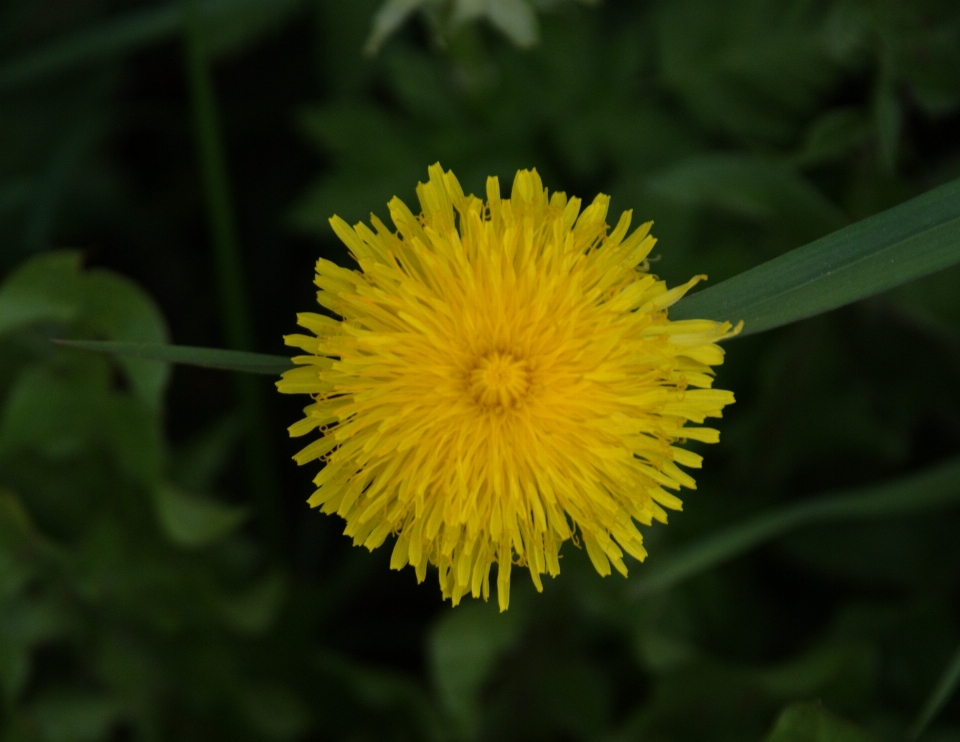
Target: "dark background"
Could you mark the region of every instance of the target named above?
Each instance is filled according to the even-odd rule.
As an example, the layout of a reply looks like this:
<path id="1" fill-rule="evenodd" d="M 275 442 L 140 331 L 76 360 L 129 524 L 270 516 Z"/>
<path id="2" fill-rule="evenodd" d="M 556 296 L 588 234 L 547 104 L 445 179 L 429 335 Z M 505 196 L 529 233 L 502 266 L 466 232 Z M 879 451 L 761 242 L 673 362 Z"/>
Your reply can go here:
<path id="1" fill-rule="evenodd" d="M 177 366 L 164 390 L 164 369 L 49 347 L 54 335 L 227 346 L 198 155 L 178 4 L 68 0 L 4 0 L 0 6 L 0 276 L 34 260 L 7 284 L 47 298 L 35 323 L 0 319 L 0 740 L 421 740 L 426 739 L 715 741 L 761 740 L 787 703 L 816 701 L 887 740 L 902 739 L 960 640 L 958 508 L 801 528 L 680 585 L 638 601 L 629 588 L 649 564 L 726 526 L 828 492 L 874 485 L 935 466 L 960 452 L 960 273 L 954 269 L 824 316 L 730 344 L 718 385 L 737 393 L 684 512 L 647 531 L 648 565 L 632 564 L 630 579 L 598 577 L 580 551 L 566 544 L 562 574 L 539 595 L 518 574 L 510 611 L 471 601 L 455 610 L 442 603 L 433 575 L 418 587 L 412 570 L 391 572 L 388 547 L 373 553 L 351 547 L 340 521 L 307 508 L 313 473 L 289 460 L 301 446 L 284 435 L 305 401 L 279 396 L 267 377 L 255 377 L 264 415 L 253 456 L 269 469 L 265 484 L 252 484 L 242 411 L 229 374 Z M 372 54 L 363 54 L 379 3 L 374 0 L 212 0 L 200 5 L 219 109 L 256 351 L 282 354 L 297 311 L 312 311 L 316 257 L 350 261 L 326 223 L 334 213 L 356 223 L 397 195 L 413 206 L 415 185 L 438 159 L 474 193 L 495 173 L 506 191 L 516 169 L 536 166 L 548 188 L 580 196 L 611 193 L 612 209 L 655 221 L 657 273 L 672 284 L 706 271 L 712 284 L 960 175 L 960 6 L 952 0 L 716 0 L 490 3 L 488 14 L 457 22 L 457 3 L 426 2 Z M 925 740 L 960 741 L 960 707 L 952 704 Z"/>

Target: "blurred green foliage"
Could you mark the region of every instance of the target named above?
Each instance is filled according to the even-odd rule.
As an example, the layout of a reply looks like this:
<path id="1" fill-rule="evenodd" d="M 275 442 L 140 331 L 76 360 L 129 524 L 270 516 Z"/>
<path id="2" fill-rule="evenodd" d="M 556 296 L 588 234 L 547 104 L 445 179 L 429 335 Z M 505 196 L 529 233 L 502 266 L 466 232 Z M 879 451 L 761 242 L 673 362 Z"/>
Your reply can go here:
<path id="1" fill-rule="evenodd" d="M 49 344 L 50 337 L 223 346 L 181 45 L 180 5 L 112 0 L 9 0 L 0 7 L 0 534 L 0 740 L 15 742 L 262 740 L 605 740 L 611 742 L 859 742 L 903 739 L 960 644 L 960 520 L 948 479 L 938 506 L 799 520 L 729 552 L 732 560 L 639 596 L 643 573 L 750 520 L 795 511 L 825 492 L 920 480 L 960 452 L 960 271 L 950 269 L 839 311 L 731 344 L 720 381 L 738 395 L 684 512 L 648 532 L 649 559 L 626 579 L 598 577 L 580 550 L 565 550 L 562 575 L 539 595 L 519 579 L 507 614 L 488 604 L 442 605 L 436 586 L 387 569 L 390 554 L 352 549 L 339 521 L 308 511 L 309 472 L 295 470 L 283 428 L 298 417 L 296 401 L 269 396 L 269 440 L 281 479 L 284 549 L 269 547 L 239 443 L 246 433 L 225 376 L 138 359 L 111 359 Z M 707 271 L 713 283 L 960 175 L 960 7 L 952 0 L 606 0 L 602 2 L 302 0 L 207 0 L 198 4 L 211 47 L 259 351 L 282 353 L 281 337 L 312 304 L 312 265 L 318 255 L 348 261 L 325 221 L 333 212 L 356 222 L 397 194 L 412 204 L 414 185 L 438 159 L 476 193 L 489 173 L 508 183 L 515 168 L 536 166 L 550 187 L 589 198 L 599 190 L 613 195 L 613 208 L 656 220 L 660 275 L 673 283 Z M 949 700 L 923 740 L 960 741 L 960 705 Z"/>

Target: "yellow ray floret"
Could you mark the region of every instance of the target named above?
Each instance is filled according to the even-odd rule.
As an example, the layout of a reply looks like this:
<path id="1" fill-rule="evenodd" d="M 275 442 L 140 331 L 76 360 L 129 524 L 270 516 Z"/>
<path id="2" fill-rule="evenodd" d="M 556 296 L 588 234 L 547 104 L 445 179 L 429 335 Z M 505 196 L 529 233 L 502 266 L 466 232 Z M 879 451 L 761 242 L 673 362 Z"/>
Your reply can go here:
<path id="1" fill-rule="evenodd" d="M 312 395 L 313 402 L 289 433 L 298 437 L 319 429 L 321 436 L 295 456 L 297 463 L 324 461 L 310 505 L 346 519 L 346 534 L 371 550 L 395 534 L 391 567 L 413 566 L 421 582 L 429 564 L 437 566 L 443 594 L 457 604 L 464 594 L 489 597 L 489 575 L 495 561 L 500 610 L 508 607 L 511 565 L 527 567 L 538 591 L 542 574 L 558 575 L 561 543 L 579 536 L 599 574 L 625 573 L 624 552 L 642 561 L 646 554 L 637 525 L 668 520 L 664 508 L 678 510 L 682 502 L 669 491 L 696 485 L 681 467 L 699 468 L 701 457 L 677 446 L 686 439 L 717 442 L 716 429 L 687 426 L 716 416 L 735 399 L 731 392 L 711 389 L 712 367 L 723 362 L 723 351 L 716 343 L 740 330 L 708 319 L 670 322 L 666 310 L 704 276 L 672 289 L 648 272 L 647 257 L 655 243 L 649 221 L 628 235 L 632 213 L 625 212 L 611 232 L 606 222 L 609 198 L 601 194 L 583 211 L 579 199 L 548 193 L 535 170 L 517 172 L 509 199 L 501 198 L 497 178 L 487 180 L 487 200 L 465 195 L 453 174 L 434 164 L 417 191 L 423 212 L 417 217 L 396 197 L 388 204 L 395 232 L 371 215 L 372 228 L 333 217 L 330 224 L 360 265 L 351 271 L 321 258 L 316 265 L 319 304 L 339 319 L 307 312 L 297 318 L 310 335 L 289 335 L 285 342 L 304 351 L 278 384 L 280 392 Z"/>

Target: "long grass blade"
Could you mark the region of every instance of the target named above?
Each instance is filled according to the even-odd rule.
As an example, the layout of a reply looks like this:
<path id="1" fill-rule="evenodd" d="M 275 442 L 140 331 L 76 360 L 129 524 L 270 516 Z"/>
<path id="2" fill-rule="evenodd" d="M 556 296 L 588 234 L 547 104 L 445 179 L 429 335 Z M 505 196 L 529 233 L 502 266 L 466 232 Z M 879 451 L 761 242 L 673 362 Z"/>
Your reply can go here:
<path id="1" fill-rule="evenodd" d="M 902 204 L 856 223 L 682 300 L 669 310 L 671 319 L 705 318 L 735 322 L 744 320 L 743 335 L 765 331 L 827 311 L 870 296 L 960 262 L 960 183 L 958 179 Z"/>
<path id="2" fill-rule="evenodd" d="M 658 561 L 651 560 L 641 576 L 630 589 L 630 597 L 638 599 L 673 586 L 688 578 L 724 563 L 762 543 L 795 529 L 815 522 L 875 518 L 950 505 L 960 502 L 960 458 L 956 458 L 930 470 L 896 481 L 857 491 L 830 495 L 793 505 L 721 531 Z"/>
<path id="3" fill-rule="evenodd" d="M 228 350 L 186 346 L 105 341 L 93 341 L 54 339 L 54 343 L 64 346 L 118 355 L 185 365 L 191 365 L 207 368 L 265 375 L 278 376 L 294 366 L 289 359 L 283 356 Z"/>

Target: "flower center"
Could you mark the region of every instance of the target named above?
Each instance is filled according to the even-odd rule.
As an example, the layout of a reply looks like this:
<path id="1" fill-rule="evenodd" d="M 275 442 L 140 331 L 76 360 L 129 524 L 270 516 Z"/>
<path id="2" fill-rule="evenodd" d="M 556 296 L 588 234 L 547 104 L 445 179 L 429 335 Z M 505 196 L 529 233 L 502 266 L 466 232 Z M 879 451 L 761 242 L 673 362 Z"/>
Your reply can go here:
<path id="1" fill-rule="evenodd" d="M 481 406 L 506 408 L 516 406 L 517 402 L 527 393 L 530 385 L 530 375 L 529 364 L 524 360 L 519 360 L 509 353 L 494 352 L 481 359 L 469 376 L 469 391 Z"/>

